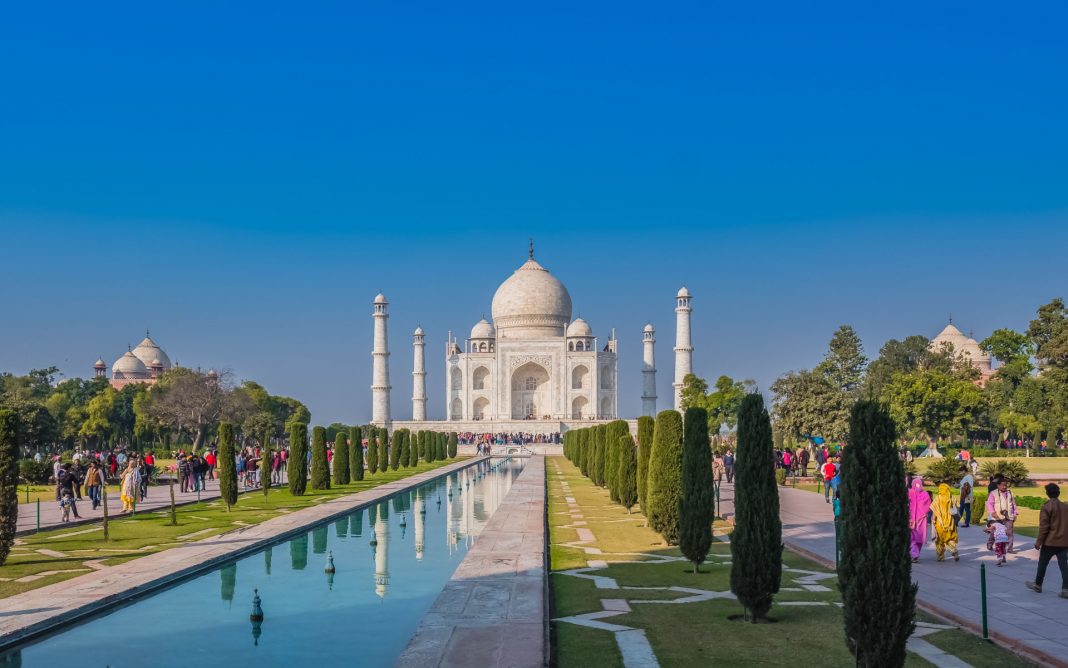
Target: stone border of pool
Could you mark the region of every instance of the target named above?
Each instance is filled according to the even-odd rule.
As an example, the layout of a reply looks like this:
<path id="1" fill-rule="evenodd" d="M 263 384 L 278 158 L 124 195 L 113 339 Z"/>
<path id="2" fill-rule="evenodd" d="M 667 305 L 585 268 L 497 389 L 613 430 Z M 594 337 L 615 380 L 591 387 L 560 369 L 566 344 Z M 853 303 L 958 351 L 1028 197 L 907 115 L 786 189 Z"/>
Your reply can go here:
<path id="1" fill-rule="evenodd" d="M 170 586 L 222 564 L 298 534 L 312 527 L 353 511 L 387 499 L 406 490 L 487 460 L 487 456 L 468 459 L 378 486 L 372 489 L 330 500 L 253 525 L 199 541 L 175 547 L 100 571 L 50 585 L 0 600 L 0 652 L 11 650 L 16 646 L 56 631 L 62 626 L 78 622 Z"/>
<path id="2" fill-rule="evenodd" d="M 495 667 L 534 668 L 548 665 L 547 579 L 545 457 L 539 454 L 531 458 L 434 603 L 396 663 L 396 668 L 421 668 L 432 666 L 444 668 Z"/>

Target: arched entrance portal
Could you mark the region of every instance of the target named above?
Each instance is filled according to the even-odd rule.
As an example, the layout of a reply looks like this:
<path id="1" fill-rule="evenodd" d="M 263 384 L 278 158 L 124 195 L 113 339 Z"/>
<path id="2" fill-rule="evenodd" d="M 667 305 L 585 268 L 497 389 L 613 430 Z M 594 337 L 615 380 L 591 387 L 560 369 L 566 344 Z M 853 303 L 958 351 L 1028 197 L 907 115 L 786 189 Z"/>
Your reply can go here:
<path id="1" fill-rule="evenodd" d="M 550 381 L 548 371 L 543 367 L 533 362 L 529 362 L 517 368 L 513 373 L 511 380 L 512 400 L 511 413 L 512 419 L 519 419 L 538 418 L 551 413 L 550 402 Z"/>

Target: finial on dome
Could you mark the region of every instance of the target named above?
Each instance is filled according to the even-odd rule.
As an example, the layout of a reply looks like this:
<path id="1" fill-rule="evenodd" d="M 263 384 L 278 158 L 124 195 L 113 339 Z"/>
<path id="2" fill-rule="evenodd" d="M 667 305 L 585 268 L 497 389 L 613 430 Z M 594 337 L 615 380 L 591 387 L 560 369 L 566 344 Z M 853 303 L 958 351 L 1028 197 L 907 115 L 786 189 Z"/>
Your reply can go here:
<path id="1" fill-rule="evenodd" d="M 949 314 L 948 323 L 952 325 L 953 319 L 952 313 Z"/>
<path id="2" fill-rule="evenodd" d="M 146 339 L 151 337 L 150 336 L 149 328 L 146 327 Z"/>
<path id="3" fill-rule="evenodd" d="M 533 240 L 531 237 L 529 240 L 529 259 L 533 260 L 534 256 L 534 249 Z"/>

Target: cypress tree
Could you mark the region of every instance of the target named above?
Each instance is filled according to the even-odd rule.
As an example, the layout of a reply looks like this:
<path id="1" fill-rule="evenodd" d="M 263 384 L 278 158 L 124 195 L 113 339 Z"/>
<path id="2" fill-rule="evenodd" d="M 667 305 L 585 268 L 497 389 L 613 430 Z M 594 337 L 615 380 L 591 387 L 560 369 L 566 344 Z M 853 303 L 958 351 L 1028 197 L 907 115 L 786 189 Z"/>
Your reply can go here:
<path id="1" fill-rule="evenodd" d="M 288 484 L 291 495 L 301 496 L 305 493 L 307 484 L 307 425 L 300 423 L 292 423 L 290 427 L 289 441 L 290 449 L 287 461 L 287 470 Z"/>
<path id="2" fill-rule="evenodd" d="M 577 437 L 576 445 L 577 451 L 577 465 L 582 475 L 588 478 L 590 477 L 590 464 L 592 460 L 591 445 L 589 439 L 589 428 L 584 428 L 577 431 L 576 435 Z"/>
<path id="3" fill-rule="evenodd" d="M 655 420 L 649 416 L 640 416 L 638 420 L 638 440 L 637 463 L 637 486 L 638 502 L 642 513 L 647 515 L 647 483 L 649 464 L 653 438 Z"/>
<path id="4" fill-rule="evenodd" d="M 669 545 L 678 543 L 678 518 L 679 498 L 681 493 L 682 433 L 682 422 L 680 414 L 672 409 L 660 412 L 655 420 L 653 444 L 649 467 L 647 511 L 648 525 L 660 534 Z"/>
<path id="5" fill-rule="evenodd" d="M 17 529 L 19 468 L 17 463 L 19 451 L 18 446 L 18 420 L 15 411 L 0 407 L 0 567 L 4 564 L 14 543 Z"/>
<path id="6" fill-rule="evenodd" d="M 448 458 L 448 443 L 449 435 L 443 432 L 439 434 L 439 448 L 436 459 L 439 460 L 444 460 Z"/>
<path id="7" fill-rule="evenodd" d="M 610 422 L 606 427 L 606 484 L 609 489 L 612 500 L 617 503 L 621 503 L 621 486 L 619 478 L 619 472 L 625 455 L 624 449 L 621 445 L 621 438 L 626 437 L 630 448 L 634 444 L 630 438 L 629 427 L 626 421 L 621 419 Z"/>
<path id="8" fill-rule="evenodd" d="M 368 471 L 373 475 L 379 470 L 378 459 L 379 450 L 376 437 L 377 429 L 370 425 L 367 429 L 367 436 L 368 440 L 367 449 L 367 461 Z"/>
<path id="9" fill-rule="evenodd" d="M 458 437 L 456 432 L 450 432 L 449 436 L 448 447 L 448 457 L 451 459 L 456 458 L 457 454 L 457 445 Z"/>
<path id="10" fill-rule="evenodd" d="M 427 431 L 423 431 L 418 442 L 417 457 L 416 462 L 419 459 L 427 460 L 427 447 L 430 441 L 431 436 L 431 432 Z"/>
<path id="11" fill-rule="evenodd" d="M 391 446 L 388 451 L 390 469 L 394 471 L 398 470 L 400 462 L 400 457 L 402 452 L 406 445 L 408 438 L 408 432 L 404 429 L 399 429 L 394 432 Z"/>
<path id="12" fill-rule="evenodd" d="M 398 461 L 399 466 L 404 467 L 409 467 L 413 448 L 417 453 L 418 446 L 417 439 L 419 432 L 409 432 L 405 434 L 404 440 L 400 442 Z"/>
<path id="13" fill-rule="evenodd" d="M 782 529 L 779 514 L 779 499 L 773 465 L 773 441 L 770 419 L 761 394 L 749 394 L 744 397 L 739 412 L 737 431 L 737 450 L 735 464 L 735 528 L 731 536 L 732 567 L 731 572 L 731 590 L 744 607 L 746 620 L 754 622 L 765 619 L 772 604 L 773 597 L 779 590 L 782 571 Z"/>
<path id="14" fill-rule="evenodd" d="M 388 430 L 383 427 L 377 429 L 378 435 L 377 441 L 378 449 L 378 456 L 379 468 L 384 472 L 388 469 L 390 440 Z"/>
<path id="15" fill-rule="evenodd" d="M 238 496 L 236 465 L 236 452 L 233 425 L 225 422 L 219 425 L 218 432 L 218 464 L 220 495 L 227 507 L 228 513 L 232 506 L 236 504 Z"/>
<path id="16" fill-rule="evenodd" d="M 350 461 L 351 477 L 353 481 L 362 481 L 364 478 L 364 452 L 362 442 L 362 433 L 360 427 L 352 427 L 350 441 Z"/>
<path id="17" fill-rule="evenodd" d="M 629 513 L 637 501 L 637 487 L 636 483 L 637 463 L 636 453 L 632 439 L 629 435 L 619 437 L 620 458 L 619 465 L 619 471 L 617 477 L 619 489 L 619 503 L 625 507 Z"/>
<path id="18" fill-rule="evenodd" d="M 857 666 L 898 668 L 905 663 L 907 640 L 914 630 L 916 584 L 912 583 L 909 550 L 908 504 L 903 469 L 898 460 L 894 423 L 885 410 L 873 401 L 860 401 L 852 409 L 847 447 L 843 449 L 840 493 L 841 511 L 839 534 L 841 550 L 838 579 L 844 606 L 846 644 L 855 657 Z"/>
<path id="19" fill-rule="evenodd" d="M 706 559 L 712 543 L 712 524 L 714 517 L 712 462 L 707 420 L 707 410 L 699 407 L 686 408 L 684 419 L 682 472 L 682 493 L 679 500 L 679 546 L 681 551 L 693 564 L 695 574 L 700 564 Z"/>
<path id="20" fill-rule="evenodd" d="M 334 483 L 338 485 L 347 485 L 350 481 L 349 447 L 347 441 L 347 435 L 345 431 L 339 430 L 335 436 L 333 466 L 333 471 Z"/>
<path id="21" fill-rule="evenodd" d="M 599 425 L 593 428 L 594 450 L 594 458 L 591 473 L 591 478 L 594 483 L 603 488 L 605 484 L 605 465 L 606 447 L 605 432 L 606 430 L 604 425 Z"/>
<path id="22" fill-rule="evenodd" d="M 317 425 L 312 432 L 310 485 L 313 490 L 325 490 L 330 488 L 330 474 L 326 446 L 326 429 Z"/>

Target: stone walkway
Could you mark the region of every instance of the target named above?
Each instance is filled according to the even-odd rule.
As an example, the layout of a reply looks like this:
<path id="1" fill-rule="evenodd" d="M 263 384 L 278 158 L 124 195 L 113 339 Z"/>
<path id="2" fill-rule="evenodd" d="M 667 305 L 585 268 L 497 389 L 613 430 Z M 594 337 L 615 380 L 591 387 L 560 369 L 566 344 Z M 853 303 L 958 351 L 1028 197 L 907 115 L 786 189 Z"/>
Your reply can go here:
<path id="1" fill-rule="evenodd" d="M 932 543 L 926 545 L 918 564 L 913 564 L 913 576 L 919 586 L 918 604 L 929 611 L 978 633 L 981 629 L 980 564 L 987 564 L 988 614 L 990 634 L 998 643 L 1045 665 L 1068 668 L 1068 600 L 1058 598 L 1060 578 L 1054 563 L 1047 572 L 1044 594 L 1036 594 L 1026 589 L 1023 582 L 1034 578 L 1038 553 L 1033 548 L 1033 539 L 1018 536 L 1016 546 L 1018 553 L 1010 556 L 1005 567 L 997 567 L 993 553 L 985 550 L 986 535 L 980 526 L 974 526 L 959 530 L 960 562 L 936 562 Z M 831 505 L 824 502 L 823 494 L 780 487 L 780 499 L 784 542 L 796 550 L 830 567 L 834 565 L 835 537 Z M 733 514 L 733 486 L 725 483 L 721 494 L 722 514 Z"/>
<path id="2" fill-rule="evenodd" d="M 400 668 L 420 668 L 430 666 L 453 668 L 539 667 L 548 665 L 547 616 L 546 603 L 545 458 L 539 455 L 531 458 L 513 484 L 511 489 L 424 618 L 396 665 Z"/>
<path id="3" fill-rule="evenodd" d="M 216 566 L 242 554 L 252 552 L 274 541 L 298 534 L 312 525 L 327 521 L 411 487 L 476 463 L 485 458 L 471 458 L 397 480 L 354 494 L 325 497 L 323 502 L 266 521 L 199 541 L 191 542 L 112 567 L 0 600 L 0 651 L 38 634 L 47 632 L 58 626 L 73 622 L 139 595 L 165 586 L 188 575 Z"/>

